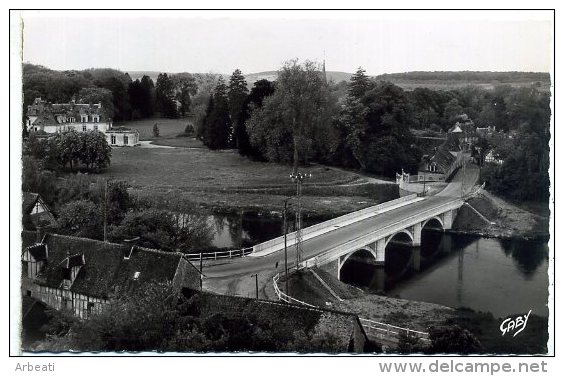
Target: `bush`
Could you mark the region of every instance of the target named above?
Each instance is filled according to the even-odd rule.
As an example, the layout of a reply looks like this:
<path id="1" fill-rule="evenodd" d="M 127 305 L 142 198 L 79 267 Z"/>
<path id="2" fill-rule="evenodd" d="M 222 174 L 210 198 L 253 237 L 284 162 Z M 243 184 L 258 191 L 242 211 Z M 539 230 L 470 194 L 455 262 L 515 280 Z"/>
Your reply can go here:
<path id="1" fill-rule="evenodd" d="M 481 353 L 483 348 L 479 340 L 471 333 L 467 330 L 457 325 L 446 327 L 432 327 L 429 332 L 429 336 L 431 340 L 431 347 L 429 351 L 431 353 L 440 353 L 463 354 Z"/>

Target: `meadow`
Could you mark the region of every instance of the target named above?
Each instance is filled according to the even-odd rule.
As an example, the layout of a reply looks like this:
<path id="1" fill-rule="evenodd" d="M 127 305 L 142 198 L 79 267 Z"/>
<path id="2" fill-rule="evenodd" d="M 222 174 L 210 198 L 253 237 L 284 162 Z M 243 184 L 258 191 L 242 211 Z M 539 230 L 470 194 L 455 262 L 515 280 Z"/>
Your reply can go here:
<path id="1" fill-rule="evenodd" d="M 113 148 L 110 166 L 101 176 L 127 181 L 138 196 L 156 197 L 173 195 L 180 200 L 218 211 L 252 210 L 263 212 L 280 211 L 285 198 L 295 195 L 295 184 L 290 180 L 291 166 L 265 162 L 257 162 L 241 156 L 234 150 L 213 151 L 206 148 L 200 141 L 190 137 L 176 137 L 186 127 L 186 120 L 151 119 L 124 123 L 125 126 L 139 130 L 141 140 L 150 140 L 155 145 L 165 145 L 174 147 L 157 147 Z M 397 197 L 397 187 L 392 184 L 370 184 L 357 174 L 320 165 L 310 165 L 299 170 L 312 175 L 304 184 L 304 210 L 311 216 L 325 217 L 345 213 Z M 157 138 L 152 136 L 152 127 L 156 121 L 159 125 L 161 136 Z"/>

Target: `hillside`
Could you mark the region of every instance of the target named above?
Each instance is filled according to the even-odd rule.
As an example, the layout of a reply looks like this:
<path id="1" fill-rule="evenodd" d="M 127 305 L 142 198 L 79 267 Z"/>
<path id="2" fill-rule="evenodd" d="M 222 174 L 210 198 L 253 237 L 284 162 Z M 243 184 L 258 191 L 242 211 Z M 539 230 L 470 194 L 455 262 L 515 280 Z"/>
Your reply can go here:
<path id="1" fill-rule="evenodd" d="M 419 87 L 426 87 L 441 90 L 451 90 L 470 85 L 474 85 L 490 90 L 498 85 L 505 84 L 517 87 L 534 85 L 541 91 L 550 91 L 550 73 L 536 72 L 499 72 L 477 71 L 436 71 L 432 72 L 418 71 L 400 73 L 388 73 L 370 77 L 378 80 L 389 81 L 401 87 L 405 90 L 413 90 Z M 265 79 L 273 82 L 277 77 L 277 71 L 266 71 L 262 72 L 245 74 L 246 81 L 251 85 L 258 80 Z M 351 80 L 352 73 L 336 71 L 327 71 L 327 79 L 336 82 Z M 153 71 L 128 71 L 133 80 L 140 78 L 144 75 L 148 75 L 156 82 L 159 72 Z M 222 74 L 225 80 L 229 79 L 229 74 Z M 204 75 L 196 73 L 195 75 Z"/>
<path id="2" fill-rule="evenodd" d="M 265 71 L 263 72 L 245 74 L 245 77 L 248 83 L 251 84 L 259 80 L 264 79 L 271 81 L 277 80 L 278 71 Z M 336 82 L 344 81 L 348 81 L 352 75 L 352 73 L 333 71 L 328 71 L 327 76 L 328 80 L 332 80 Z M 129 74 L 132 80 L 141 79 L 143 75 L 149 76 L 155 82 L 160 72 L 154 71 L 128 71 L 127 73 Z M 226 74 L 222 74 L 223 78 L 227 80 L 229 79 L 230 75 Z M 198 73 L 194 73 L 194 75 L 202 75 L 204 74 Z M 178 74 L 176 73 L 167 73 L 170 74 Z"/>

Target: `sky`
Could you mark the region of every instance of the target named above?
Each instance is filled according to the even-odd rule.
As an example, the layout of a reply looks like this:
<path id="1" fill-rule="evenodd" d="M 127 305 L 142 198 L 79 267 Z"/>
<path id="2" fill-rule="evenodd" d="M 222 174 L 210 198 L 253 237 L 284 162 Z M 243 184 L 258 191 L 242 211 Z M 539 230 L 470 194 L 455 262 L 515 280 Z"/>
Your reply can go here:
<path id="1" fill-rule="evenodd" d="M 238 67 L 246 74 L 279 69 L 286 60 L 293 59 L 322 61 L 325 57 L 327 70 L 353 72 L 361 65 L 370 75 L 411 71 L 550 71 L 552 62 L 553 32 L 552 14 L 547 12 L 473 11 L 438 11 L 288 12 L 114 12 L 56 12 L 23 12 L 23 61 L 46 66 L 58 70 L 109 67 L 127 71 L 196 72 L 230 73 Z"/>

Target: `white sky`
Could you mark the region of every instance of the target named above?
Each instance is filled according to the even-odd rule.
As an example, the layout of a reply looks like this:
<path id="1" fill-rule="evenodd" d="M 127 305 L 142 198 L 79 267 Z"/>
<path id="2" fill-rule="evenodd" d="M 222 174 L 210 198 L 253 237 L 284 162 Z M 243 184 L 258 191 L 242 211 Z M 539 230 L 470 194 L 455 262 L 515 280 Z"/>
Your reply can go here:
<path id="1" fill-rule="evenodd" d="M 246 74 L 277 69 L 290 58 L 322 60 L 325 52 L 328 70 L 352 72 L 360 65 L 370 74 L 426 70 L 549 71 L 552 63 L 553 29 L 551 12 L 465 11 L 438 11 L 289 12 L 115 12 L 27 12 L 22 15 L 24 23 L 24 61 L 44 65 L 53 69 L 81 69 L 93 67 L 109 67 L 125 70 L 141 70 L 231 73 L 237 67 Z"/>

